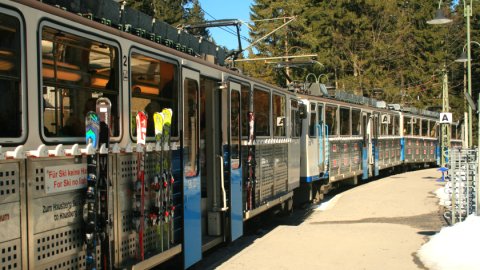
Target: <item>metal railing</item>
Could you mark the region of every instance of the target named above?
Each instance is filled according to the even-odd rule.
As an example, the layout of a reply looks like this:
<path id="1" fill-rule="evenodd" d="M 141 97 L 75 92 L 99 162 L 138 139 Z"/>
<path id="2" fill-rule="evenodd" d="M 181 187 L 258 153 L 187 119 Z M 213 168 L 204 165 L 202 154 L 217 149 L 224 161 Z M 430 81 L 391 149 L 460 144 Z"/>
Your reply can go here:
<path id="1" fill-rule="evenodd" d="M 445 193 L 449 195 L 449 200 L 445 204 L 446 208 L 444 214 L 445 218 L 452 224 L 463 221 L 468 215 L 477 213 L 477 186 L 476 188 L 478 169 L 478 153 L 477 149 L 469 149 L 455 148 L 450 150 L 449 177 L 446 178 L 446 183 L 444 189 Z"/>

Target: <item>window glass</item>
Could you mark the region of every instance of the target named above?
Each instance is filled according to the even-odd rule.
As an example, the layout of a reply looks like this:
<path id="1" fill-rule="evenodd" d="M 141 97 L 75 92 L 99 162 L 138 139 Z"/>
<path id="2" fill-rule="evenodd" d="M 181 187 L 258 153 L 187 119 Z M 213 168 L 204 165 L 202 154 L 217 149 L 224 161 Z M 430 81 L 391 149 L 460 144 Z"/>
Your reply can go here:
<path id="1" fill-rule="evenodd" d="M 422 131 L 421 136 L 429 136 L 428 131 L 428 120 L 424 119 L 421 122 L 421 127 Z"/>
<path id="2" fill-rule="evenodd" d="M 315 103 L 311 103 L 310 106 L 310 114 L 309 131 L 309 136 L 312 138 L 316 136 L 316 121 L 317 123 L 316 114 L 316 105 Z"/>
<path id="3" fill-rule="evenodd" d="M 273 112 L 272 110 L 273 115 L 272 120 L 274 121 L 273 126 L 273 128 L 274 136 L 286 136 L 285 122 L 286 112 L 286 101 L 285 96 L 282 96 L 274 94 L 273 97 Z"/>
<path id="4" fill-rule="evenodd" d="M 49 27 L 43 27 L 42 32 L 41 50 L 42 54 L 41 63 L 42 86 L 43 100 L 42 99 L 44 132 L 46 137 L 84 137 L 85 129 L 85 116 L 88 111 L 95 111 L 96 98 L 101 97 L 108 97 L 112 103 L 110 129 L 113 136 L 119 136 L 119 113 L 118 108 L 119 86 L 118 57 L 118 48 L 113 46 L 78 35 L 72 34 Z"/>
<path id="5" fill-rule="evenodd" d="M 176 81 L 177 67 L 173 64 L 139 53 L 133 52 L 130 59 L 131 85 L 131 116 L 133 120 L 138 111 L 143 110 L 148 113 L 147 136 L 152 137 L 155 135 L 153 118 L 153 114 L 161 111 L 166 108 L 170 108 L 173 112 L 172 127 L 172 135 L 177 136 L 177 122 L 178 113 L 176 99 L 177 101 L 177 90 Z M 136 137 L 136 128 L 132 123 L 131 128 L 132 135 Z"/>
<path id="6" fill-rule="evenodd" d="M 348 108 L 340 108 L 340 135 L 350 135 L 350 109 Z"/>
<path id="7" fill-rule="evenodd" d="M 327 105 L 325 109 L 325 119 L 328 130 L 328 134 L 331 135 L 338 135 L 337 126 L 337 121 L 338 107 L 329 105 Z"/>
<path id="8" fill-rule="evenodd" d="M 301 136 L 302 122 L 301 118 L 300 120 L 300 115 L 298 109 L 298 101 L 294 100 L 291 100 L 291 126 L 291 137 L 293 138 L 297 138 Z"/>
<path id="9" fill-rule="evenodd" d="M 429 123 L 429 128 L 430 132 L 429 136 L 433 138 L 436 138 L 437 136 L 436 134 L 435 121 L 430 120 Z"/>
<path id="10" fill-rule="evenodd" d="M 250 87 L 246 85 L 241 85 L 241 108 L 242 124 L 241 122 L 242 128 L 242 136 L 244 137 L 248 137 L 248 114 L 250 111 Z"/>
<path id="11" fill-rule="evenodd" d="M 196 81 L 191 79 L 186 78 L 184 82 L 184 116 L 183 121 L 184 125 L 183 129 L 184 143 L 184 172 L 186 177 L 190 177 L 198 175 L 198 131 L 198 119 L 199 115 L 198 108 L 199 96 L 198 89 L 198 85 Z"/>
<path id="12" fill-rule="evenodd" d="M 395 135 L 394 133 L 395 117 L 393 115 L 389 115 L 390 124 L 389 122 L 388 127 L 388 134 L 391 135 Z"/>
<path id="13" fill-rule="evenodd" d="M 420 124 L 421 120 L 417 118 L 413 118 L 413 128 L 414 136 L 419 136 L 420 134 Z"/>
<path id="14" fill-rule="evenodd" d="M 0 122 L 3 126 L 0 130 L 0 138 L 9 138 L 20 137 L 22 134 L 22 117 L 24 117 L 22 110 L 21 72 L 22 68 L 21 49 L 21 31 L 19 18 L 4 14 L 0 14 L 0 109 Z"/>
<path id="15" fill-rule="evenodd" d="M 388 120 L 389 115 L 385 114 L 382 114 L 380 118 L 380 129 L 381 127 L 380 134 L 384 136 L 389 135 L 388 130 L 389 125 Z"/>
<path id="16" fill-rule="evenodd" d="M 409 117 L 404 117 L 404 135 L 407 136 L 412 135 L 412 119 Z"/>
<path id="17" fill-rule="evenodd" d="M 457 137 L 456 127 L 455 125 L 451 125 L 451 138 L 456 139 Z"/>
<path id="18" fill-rule="evenodd" d="M 270 93 L 266 91 L 255 89 L 253 98 L 254 106 L 255 121 L 256 127 L 255 126 L 257 136 L 270 136 Z"/>
<path id="19" fill-rule="evenodd" d="M 400 122 L 399 117 L 400 116 L 396 115 L 393 117 L 394 121 L 393 123 L 394 127 L 394 131 L 393 135 L 399 136 L 400 128 Z"/>
<path id="20" fill-rule="evenodd" d="M 361 133 L 361 119 L 360 114 L 361 116 L 361 111 L 356 109 L 352 109 L 352 135 L 360 135 Z"/>
<path id="21" fill-rule="evenodd" d="M 231 129 L 231 151 L 232 169 L 237 169 L 240 165 L 239 158 L 240 160 L 240 144 L 241 140 L 240 133 L 240 119 L 241 114 L 240 101 L 240 91 L 231 91 L 231 124 L 230 122 Z"/>

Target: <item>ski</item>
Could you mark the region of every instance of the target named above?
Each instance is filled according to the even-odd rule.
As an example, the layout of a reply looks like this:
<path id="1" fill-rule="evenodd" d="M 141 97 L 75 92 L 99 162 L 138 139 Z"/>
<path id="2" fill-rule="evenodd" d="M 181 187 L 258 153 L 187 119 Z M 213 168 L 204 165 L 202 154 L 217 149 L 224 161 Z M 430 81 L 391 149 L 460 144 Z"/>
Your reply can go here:
<path id="1" fill-rule="evenodd" d="M 152 225 L 156 227 L 158 237 L 158 241 L 155 242 L 158 249 L 158 245 L 161 246 L 160 250 L 163 251 L 163 243 L 162 220 L 162 190 L 160 182 L 162 178 L 163 164 L 163 153 L 162 149 L 163 141 L 163 132 L 164 118 L 162 113 L 156 112 L 153 114 L 154 119 L 155 139 L 157 144 L 160 146 L 160 153 L 157 152 L 157 162 L 155 168 L 155 175 L 151 184 L 151 188 L 155 193 L 155 200 L 154 205 L 150 213 L 150 221 Z"/>
<path id="2" fill-rule="evenodd" d="M 97 220 L 97 227 L 99 228 L 99 232 L 101 236 L 100 248 L 102 265 L 102 269 L 111 269 L 111 263 L 112 261 L 110 248 L 110 225 L 111 227 L 108 202 L 109 204 L 109 190 L 110 182 L 108 176 L 109 167 L 108 163 L 109 155 L 108 157 L 110 136 L 110 121 L 111 103 L 109 99 L 104 97 L 97 99 L 96 110 L 99 119 L 100 125 L 98 141 L 99 152 L 98 159 L 98 163 L 99 167 L 98 172 L 98 178 L 97 191 L 99 198 L 99 204 L 98 208 L 99 212 Z"/>
<path id="3" fill-rule="evenodd" d="M 174 244 L 174 216 L 175 206 L 173 200 L 173 189 L 174 179 L 172 171 L 172 161 L 171 154 L 172 156 L 171 145 L 171 124 L 173 115 L 173 111 L 169 108 L 166 108 L 161 111 L 164 117 L 164 125 L 163 132 L 164 136 L 163 143 L 167 145 L 166 151 L 168 151 L 167 157 L 164 160 L 164 171 L 163 175 L 164 191 L 164 213 L 165 229 L 167 237 L 167 249 L 170 249 L 170 244 Z"/>
<path id="4" fill-rule="evenodd" d="M 147 123 L 147 116 L 145 112 L 139 111 L 136 116 L 137 136 L 137 178 L 135 184 L 135 207 L 134 214 L 136 221 L 136 225 L 139 238 L 137 254 L 137 259 L 144 261 L 144 242 L 145 212 L 144 214 L 145 206 L 145 165 L 144 154 L 145 150 Z"/>
<path id="5" fill-rule="evenodd" d="M 97 164 L 96 153 L 91 154 L 87 154 L 87 178 L 86 199 L 83 212 L 85 227 L 86 260 L 86 270 L 96 269 L 97 265 L 96 257 L 97 225 Z M 86 131 L 85 136 L 87 145 L 90 143 L 95 150 L 97 148 L 100 125 L 98 117 L 95 112 L 89 111 L 85 118 L 85 123 Z"/>

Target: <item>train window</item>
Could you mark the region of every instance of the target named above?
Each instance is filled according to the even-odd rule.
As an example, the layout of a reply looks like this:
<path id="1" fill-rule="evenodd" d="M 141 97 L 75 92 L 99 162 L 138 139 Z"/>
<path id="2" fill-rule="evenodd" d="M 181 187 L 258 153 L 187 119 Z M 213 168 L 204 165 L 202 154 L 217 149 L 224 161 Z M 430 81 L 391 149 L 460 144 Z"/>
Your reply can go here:
<path id="1" fill-rule="evenodd" d="M 230 121 L 231 131 L 231 151 L 232 169 L 237 169 L 240 165 L 239 158 L 240 160 L 240 147 L 241 143 L 240 124 L 241 109 L 240 104 L 240 99 L 241 99 L 239 91 L 231 91 L 231 117 Z"/>
<path id="2" fill-rule="evenodd" d="M 436 132 L 435 123 L 436 125 L 435 121 L 430 120 L 429 123 L 429 128 L 430 134 L 429 132 L 429 137 L 435 138 L 437 137 Z"/>
<path id="3" fill-rule="evenodd" d="M 389 131 L 388 129 L 390 125 L 389 122 L 389 118 L 390 116 L 386 114 L 382 115 L 381 114 L 380 120 L 381 124 L 380 129 L 380 135 L 389 135 Z"/>
<path id="4" fill-rule="evenodd" d="M 457 133 L 456 126 L 454 125 L 449 126 L 451 127 L 451 138 L 456 139 L 457 139 Z"/>
<path id="5" fill-rule="evenodd" d="M 352 109 L 352 135 L 361 135 L 361 119 L 360 114 L 361 116 L 361 111 L 356 109 Z"/>
<path id="6" fill-rule="evenodd" d="M 394 128 L 395 122 L 394 124 L 395 119 L 393 115 L 389 115 L 389 119 L 390 121 L 388 125 L 388 134 L 390 135 L 394 135 Z"/>
<path id="7" fill-rule="evenodd" d="M 250 111 L 250 87 L 247 85 L 241 85 L 241 102 L 242 128 L 242 136 L 244 137 L 248 137 L 248 114 Z"/>
<path id="8" fill-rule="evenodd" d="M 416 136 L 420 136 L 420 119 L 416 118 L 413 118 L 413 135 Z"/>
<path id="9" fill-rule="evenodd" d="M 300 118 L 300 114 L 298 106 L 299 106 L 298 101 L 294 100 L 291 100 L 291 112 L 290 116 L 291 120 L 291 137 L 293 138 L 297 138 L 301 136 L 302 125 L 302 121 Z"/>
<path id="10" fill-rule="evenodd" d="M 338 107 L 336 106 L 327 105 L 325 111 L 325 119 L 328 130 L 328 135 L 338 135 L 337 125 L 337 121 Z"/>
<path id="11" fill-rule="evenodd" d="M 177 136 L 177 120 L 178 115 L 177 102 L 177 88 L 176 77 L 178 72 L 176 65 L 153 57 L 148 56 L 142 53 L 132 52 L 130 58 L 131 108 L 130 110 L 132 122 L 137 112 L 143 110 L 148 114 L 147 133 L 147 137 L 155 137 L 153 117 L 154 112 L 160 112 L 165 108 L 169 108 L 173 110 L 172 129 L 172 135 Z M 135 125 L 131 125 L 131 133 L 135 138 L 136 134 Z"/>
<path id="12" fill-rule="evenodd" d="M 310 113 L 309 132 L 309 137 L 313 138 L 316 137 L 316 125 L 317 121 L 316 116 L 317 115 L 316 110 L 316 105 L 315 103 L 311 103 L 310 106 Z"/>
<path id="13" fill-rule="evenodd" d="M 256 127 L 255 126 L 257 136 L 270 136 L 270 93 L 262 90 L 254 89 L 254 94 L 253 98 L 254 106 L 255 121 Z"/>
<path id="14" fill-rule="evenodd" d="M 323 113 L 323 104 L 318 104 L 317 109 L 318 119 L 318 123 L 320 126 L 324 123 L 323 116 L 324 118 Z"/>
<path id="15" fill-rule="evenodd" d="M 407 136 L 412 135 L 412 118 L 408 117 L 404 117 L 404 136 Z"/>
<path id="16" fill-rule="evenodd" d="M 348 108 L 340 108 L 340 135 L 350 135 L 350 125 L 351 127 L 350 120 L 350 109 Z"/>
<path id="17" fill-rule="evenodd" d="M 273 97 L 273 101 L 272 120 L 274 121 L 273 126 L 273 132 L 274 136 L 286 136 L 286 121 L 285 123 L 286 117 L 286 100 L 285 96 L 282 95 L 282 96 L 274 94 Z"/>
<path id="18" fill-rule="evenodd" d="M 428 120 L 424 119 L 422 119 L 421 124 L 421 129 L 422 131 L 421 136 L 425 136 L 425 137 L 429 136 L 428 131 Z"/>
<path id="19" fill-rule="evenodd" d="M 393 126 L 394 126 L 392 135 L 396 135 L 397 136 L 399 135 L 400 127 L 400 122 L 399 118 L 400 119 L 398 115 L 394 115 L 393 118 Z"/>
<path id="20" fill-rule="evenodd" d="M 199 140 L 197 126 L 198 128 L 199 114 L 198 110 L 199 94 L 198 83 L 194 80 L 186 78 L 184 84 L 184 109 L 183 127 L 184 147 L 184 172 L 186 177 L 192 177 L 198 175 L 198 152 Z"/>
<path id="21" fill-rule="evenodd" d="M 11 15 L 0 13 L 0 92 L 0 123 L 2 123 L 2 127 L 0 130 L 0 138 L 20 138 L 26 129 L 21 126 L 26 123 L 21 119 L 26 117 L 22 103 L 24 99 L 22 88 L 23 83 L 21 83 L 22 77 L 22 54 L 23 46 L 21 28 L 19 19 Z"/>
<path id="22" fill-rule="evenodd" d="M 41 65 L 43 100 L 43 132 L 46 137 L 70 137 L 79 139 L 85 135 L 85 116 L 88 111 L 95 111 L 96 99 L 101 96 L 109 98 L 112 103 L 110 130 L 113 136 L 119 136 L 119 113 L 118 109 L 119 89 L 118 48 L 108 44 L 88 38 L 84 34 L 78 35 L 46 26 L 42 28 L 41 53 Z"/>

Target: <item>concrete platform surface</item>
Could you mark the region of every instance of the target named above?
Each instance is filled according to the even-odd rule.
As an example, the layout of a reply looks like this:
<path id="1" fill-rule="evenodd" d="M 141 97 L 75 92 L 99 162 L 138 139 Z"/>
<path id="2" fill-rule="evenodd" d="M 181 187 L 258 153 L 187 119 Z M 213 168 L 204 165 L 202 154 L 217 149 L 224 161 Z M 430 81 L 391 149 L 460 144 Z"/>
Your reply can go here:
<path id="1" fill-rule="evenodd" d="M 367 183 L 338 194 L 330 202 L 326 210 L 320 211 L 316 205 L 308 217 L 299 224 L 278 225 L 266 234 L 253 240 L 238 251 L 217 262 L 213 268 L 229 270 L 234 269 L 353 269 L 426 269 L 416 257 L 416 253 L 423 243 L 427 241 L 429 236 L 439 231 L 445 224 L 440 214 L 434 191 L 443 185 L 435 181 L 442 175 L 435 169 L 427 169 L 392 176 Z M 199 268 L 211 268 L 204 265 Z"/>

